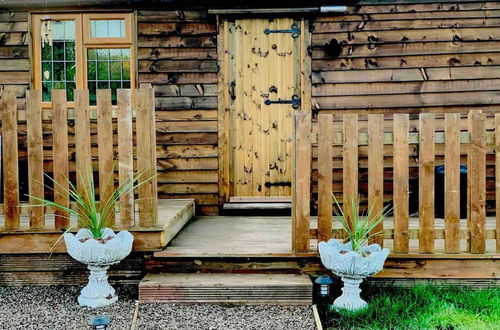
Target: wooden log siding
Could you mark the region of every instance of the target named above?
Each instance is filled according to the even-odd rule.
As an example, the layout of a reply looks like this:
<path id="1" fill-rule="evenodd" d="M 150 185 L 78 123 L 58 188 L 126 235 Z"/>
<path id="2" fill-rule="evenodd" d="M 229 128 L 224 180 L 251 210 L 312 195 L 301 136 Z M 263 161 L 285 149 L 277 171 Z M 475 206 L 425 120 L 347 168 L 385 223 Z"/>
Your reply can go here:
<path id="1" fill-rule="evenodd" d="M 158 190 L 160 198 L 194 197 L 198 212 L 208 214 L 216 214 L 218 209 L 217 118 L 217 28 L 215 17 L 209 17 L 204 11 L 145 11 L 141 10 L 137 13 L 139 83 L 151 83 L 155 91 L 156 101 L 158 176 Z"/>
<path id="2" fill-rule="evenodd" d="M 443 254 L 470 253 L 475 254 L 496 253 L 498 244 L 498 223 L 495 219 L 486 226 L 486 176 L 492 176 L 491 180 L 498 193 L 498 170 L 487 174 L 486 167 L 486 150 L 498 147 L 499 125 L 497 115 L 494 129 L 486 130 L 485 116 L 480 110 L 470 110 L 467 128 L 461 129 L 459 113 L 447 113 L 444 123 L 437 120 L 435 114 L 424 113 L 419 115 L 417 131 L 410 130 L 409 114 L 396 114 L 387 118 L 393 120 L 394 125 L 382 131 L 383 123 L 379 114 L 368 114 L 368 125 L 355 115 L 349 114 L 335 118 L 327 114 L 320 114 L 311 131 L 311 126 L 304 123 L 305 114 L 298 112 L 295 116 L 295 141 L 294 160 L 297 165 L 295 174 L 293 211 L 294 225 L 293 232 L 295 252 L 300 253 L 309 252 L 310 243 L 304 242 L 305 224 L 309 223 L 309 210 L 305 208 L 309 200 L 309 188 L 304 186 L 303 180 L 310 177 L 317 168 L 316 178 L 319 188 L 318 228 L 307 228 L 309 239 L 325 240 L 333 234 L 324 231 L 332 228 L 332 201 L 329 197 L 333 189 L 339 192 L 334 195 L 347 207 L 350 203 L 355 190 L 352 185 L 366 174 L 353 170 L 353 160 L 358 155 L 368 156 L 368 202 L 371 208 L 381 209 L 382 205 L 381 195 L 385 192 L 380 182 L 387 171 L 387 165 L 394 167 L 394 193 L 385 197 L 384 204 L 394 205 L 392 225 L 378 228 L 384 235 L 376 240 L 389 245 L 394 253 L 427 254 Z M 435 166 L 438 153 L 444 155 L 445 170 L 444 191 L 441 202 L 435 205 Z M 417 169 L 419 194 L 413 197 L 420 208 L 418 214 L 409 215 L 409 174 L 413 166 Z M 460 164 L 468 164 L 469 178 L 468 185 L 460 188 Z M 315 162 L 311 152 L 312 147 L 319 147 L 326 152 L 318 155 L 318 160 L 311 171 L 308 165 L 310 159 Z M 460 221 L 460 203 L 467 203 L 469 211 L 468 219 Z M 335 176 L 338 167 L 350 181 L 337 182 Z M 435 207 L 444 207 L 445 219 L 435 219 Z M 460 200 L 460 189 L 467 189 L 469 197 L 467 201 Z M 393 156 L 394 164 L 383 161 L 389 154 Z M 344 233 L 334 231 L 333 238 L 342 238 Z M 310 135 L 309 146 L 303 142 Z M 408 152 L 413 145 L 416 152 Z M 497 203 L 496 215 L 500 214 Z"/>
<path id="3" fill-rule="evenodd" d="M 113 226 L 126 227 L 155 227 L 157 223 L 157 178 L 151 174 L 156 173 L 155 134 L 153 121 L 154 113 L 154 98 L 153 91 L 151 87 L 137 89 L 135 99 L 138 105 L 136 112 L 131 110 L 131 90 L 118 90 L 118 105 L 121 111 L 118 119 L 114 122 L 111 109 L 111 90 L 99 90 L 97 97 L 97 123 L 88 116 L 88 90 L 75 90 L 75 106 L 79 111 L 75 120 L 68 118 L 68 113 L 65 90 L 52 90 L 53 109 L 44 111 L 51 111 L 52 122 L 47 124 L 42 118 L 41 94 L 39 90 L 27 90 L 28 102 L 27 123 L 16 118 L 16 99 L 13 91 L 6 90 L 0 98 L 0 111 L 2 123 L 1 132 L 4 201 L 2 207 L 6 222 L 0 227 L 0 231 L 12 231 L 49 230 L 67 228 L 70 224 L 68 213 L 50 208 L 31 208 L 20 202 L 19 172 L 18 161 L 19 141 L 28 146 L 28 186 L 30 195 L 39 198 L 52 195 L 52 189 L 42 187 L 44 174 L 50 174 L 57 184 L 53 190 L 55 202 L 70 207 L 70 197 L 64 192 L 69 188 L 68 178 L 75 182 L 79 191 L 85 190 L 91 166 L 98 175 L 101 187 L 97 187 L 97 201 L 101 195 L 105 199 L 109 198 L 114 182 L 123 183 L 129 181 L 134 169 L 146 172 L 142 179 L 154 177 L 136 191 L 143 202 L 135 220 L 134 193 L 126 194 L 120 200 L 120 216 L 115 219 L 114 214 L 108 219 Z M 20 213 L 29 209 L 30 221 L 21 225 Z M 116 127 L 120 139 L 118 147 L 113 142 L 113 126 Z M 54 226 L 44 215 L 55 212 Z M 21 129 L 27 134 L 27 138 L 19 138 Z M 74 171 L 82 180 L 75 180 Z M 51 139 L 41 139 L 49 133 Z M 118 159 L 118 167 L 113 165 Z M 135 112 L 135 130 L 133 125 L 134 117 Z M 78 142 L 75 146 L 75 133 Z M 47 145 L 50 149 L 44 150 Z"/>
<path id="4" fill-rule="evenodd" d="M 17 98 L 18 104 L 18 109 L 26 109 L 26 92 L 30 83 L 30 72 L 28 25 L 28 12 L 5 12 L 0 14 L 0 96 L 4 90 L 10 90 L 14 92 Z"/>

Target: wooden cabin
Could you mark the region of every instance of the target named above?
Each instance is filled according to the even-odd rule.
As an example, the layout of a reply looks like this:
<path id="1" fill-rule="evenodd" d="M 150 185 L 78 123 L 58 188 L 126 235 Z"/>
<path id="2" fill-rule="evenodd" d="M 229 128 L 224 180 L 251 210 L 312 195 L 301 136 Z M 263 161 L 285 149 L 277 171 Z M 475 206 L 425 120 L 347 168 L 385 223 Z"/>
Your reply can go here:
<path id="1" fill-rule="evenodd" d="M 48 210 L 34 214 L 22 206 L 28 193 L 51 194 L 32 185 L 46 174 L 74 179 L 91 164 L 97 176 L 113 170 L 112 163 L 118 160 L 117 181 L 127 177 L 132 169 L 147 169 L 157 174 L 156 181 L 117 207 L 116 228 L 130 228 L 136 236 L 135 253 L 110 274 L 115 281 L 136 282 L 147 273 L 317 273 L 322 271 L 316 249 L 317 241 L 343 237 L 332 216 L 332 192 L 339 200 L 358 195 L 364 209 L 393 205 L 394 213 L 379 228 L 385 235 L 375 240 L 392 250 L 385 269 L 374 280 L 450 279 L 498 285 L 500 277 L 500 134 L 500 4 L 492 1 L 463 0 L 255 1 L 193 1 L 161 0 L 147 1 L 5 0 L 0 2 L 0 85 L 2 94 L 3 212 L 0 234 L 0 283 L 74 283 L 83 279 L 83 268 L 61 253 L 47 261 L 45 257 L 62 229 L 69 225 Z M 262 208 L 260 216 L 246 216 L 256 208 Z"/>

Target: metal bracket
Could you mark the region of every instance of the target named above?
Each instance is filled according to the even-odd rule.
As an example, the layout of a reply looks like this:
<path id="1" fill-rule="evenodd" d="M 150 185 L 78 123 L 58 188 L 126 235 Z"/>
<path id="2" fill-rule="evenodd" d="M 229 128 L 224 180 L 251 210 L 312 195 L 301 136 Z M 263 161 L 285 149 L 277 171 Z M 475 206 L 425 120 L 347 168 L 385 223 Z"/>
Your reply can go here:
<path id="1" fill-rule="evenodd" d="M 264 104 L 268 105 L 275 104 L 291 104 L 293 109 L 299 109 L 301 104 L 301 100 L 298 95 L 296 95 L 296 94 L 292 96 L 292 99 L 288 100 L 272 100 L 266 99 L 264 102 Z"/>
<path id="2" fill-rule="evenodd" d="M 264 31 L 265 34 L 268 35 L 271 33 L 291 33 L 294 39 L 299 37 L 301 33 L 301 31 L 297 24 L 293 23 L 291 26 L 291 29 L 273 30 L 271 30 L 267 28 Z"/>

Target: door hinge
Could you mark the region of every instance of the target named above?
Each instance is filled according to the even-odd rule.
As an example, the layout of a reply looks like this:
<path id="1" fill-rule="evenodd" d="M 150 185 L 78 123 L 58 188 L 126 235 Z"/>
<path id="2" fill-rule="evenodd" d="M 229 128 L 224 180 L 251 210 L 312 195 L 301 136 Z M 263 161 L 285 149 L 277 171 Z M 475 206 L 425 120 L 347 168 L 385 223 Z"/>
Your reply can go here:
<path id="1" fill-rule="evenodd" d="M 294 94 L 290 100 L 272 100 L 266 99 L 264 102 L 264 104 L 268 105 L 275 104 L 291 104 L 293 109 L 299 109 L 299 108 L 301 104 L 301 99 L 298 95 Z"/>
<path id="2" fill-rule="evenodd" d="M 268 28 L 265 29 L 264 32 L 267 36 L 268 35 L 271 33 L 291 33 L 294 39 L 299 37 L 301 33 L 301 31 L 297 24 L 294 23 L 291 25 L 291 29 L 285 29 L 271 30 Z"/>

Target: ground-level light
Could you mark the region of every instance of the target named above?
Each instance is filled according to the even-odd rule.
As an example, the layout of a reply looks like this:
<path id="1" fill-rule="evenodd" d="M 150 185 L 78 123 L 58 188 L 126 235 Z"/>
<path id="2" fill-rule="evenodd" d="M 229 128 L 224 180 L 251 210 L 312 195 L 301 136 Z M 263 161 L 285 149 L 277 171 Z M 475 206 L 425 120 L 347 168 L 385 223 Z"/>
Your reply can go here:
<path id="1" fill-rule="evenodd" d="M 107 327 L 111 322 L 111 318 L 107 316 L 94 316 L 96 317 L 92 317 L 87 324 L 97 330 L 105 330 Z"/>
<path id="2" fill-rule="evenodd" d="M 322 299 L 328 298 L 330 295 L 331 283 L 332 285 L 333 281 L 331 277 L 327 275 L 322 275 L 318 277 L 317 277 L 315 281 L 315 283 L 317 286 L 317 290 L 318 296 Z"/>

